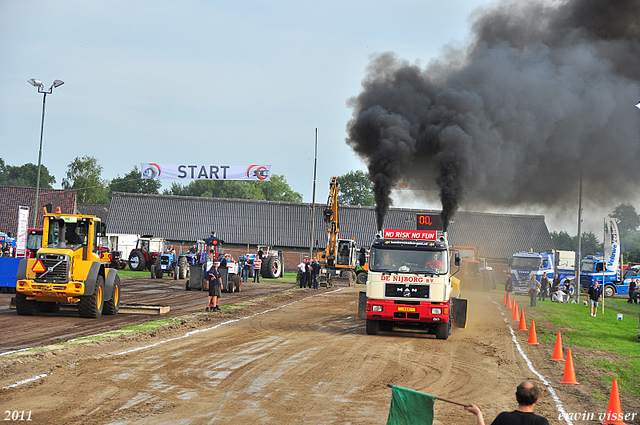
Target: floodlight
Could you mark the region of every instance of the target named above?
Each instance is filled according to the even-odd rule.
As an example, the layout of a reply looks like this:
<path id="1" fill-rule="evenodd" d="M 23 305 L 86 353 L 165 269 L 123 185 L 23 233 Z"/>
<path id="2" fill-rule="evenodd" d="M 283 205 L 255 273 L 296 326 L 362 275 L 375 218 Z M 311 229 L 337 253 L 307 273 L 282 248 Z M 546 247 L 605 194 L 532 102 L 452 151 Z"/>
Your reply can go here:
<path id="1" fill-rule="evenodd" d="M 54 80 L 53 85 L 54 88 L 56 88 L 64 84 L 65 83 L 61 80 Z"/>
<path id="2" fill-rule="evenodd" d="M 38 80 L 31 78 L 33 79 L 28 80 L 29 83 L 35 87 L 41 87 L 43 85 L 42 81 Z"/>

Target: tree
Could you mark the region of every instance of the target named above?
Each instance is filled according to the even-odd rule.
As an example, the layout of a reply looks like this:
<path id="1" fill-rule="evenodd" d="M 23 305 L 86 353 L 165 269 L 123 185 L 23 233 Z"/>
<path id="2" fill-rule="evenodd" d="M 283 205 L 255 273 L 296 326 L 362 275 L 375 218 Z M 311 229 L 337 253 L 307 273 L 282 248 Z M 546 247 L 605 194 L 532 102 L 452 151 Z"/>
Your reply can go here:
<path id="1" fill-rule="evenodd" d="M 619 232 L 622 234 L 631 231 L 636 231 L 640 223 L 640 215 L 637 213 L 635 208 L 630 204 L 621 204 L 614 209 L 614 211 L 608 217 L 614 218 L 617 224 Z"/>
<path id="2" fill-rule="evenodd" d="M 338 203 L 344 205 L 371 206 L 375 205 L 375 201 L 373 191 L 373 184 L 365 173 L 361 170 L 352 171 L 349 172 L 337 178 L 338 182 Z"/>
<path id="3" fill-rule="evenodd" d="M 582 256 L 584 257 L 588 255 L 594 255 L 597 253 L 603 253 L 603 243 L 599 242 L 597 236 L 592 232 L 587 233 L 583 233 L 581 242 Z"/>
<path id="4" fill-rule="evenodd" d="M 68 170 L 65 177 L 62 182 L 63 188 L 67 190 L 77 190 L 77 203 L 105 204 L 109 204 L 107 181 L 101 179 L 101 174 L 103 169 L 95 157 L 83 156 L 82 158 L 76 157 L 68 166 Z"/>
<path id="5" fill-rule="evenodd" d="M 554 242 L 556 250 L 560 250 L 577 251 L 577 236 L 570 236 L 566 231 L 554 232 L 549 233 L 551 237 Z"/>
<path id="6" fill-rule="evenodd" d="M 248 199 L 293 202 L 302 202 L 302 195 L 292 190 L 288 184 L 284 176 L 274 174 L 269 181 L 263 181 L 259 182 L 251 181 L 235 181 L 231 180 L 227 181 L 217 180 L 195 180 L 184 186 L 179 183 L 172 183 L 171 188 L 162 193 L 172 195 L 240 199 Z"/>
<path id="7" fill-rule="evenodd" d="M 37 165 L 30 163 L 25 164 L 21 166 L 15 166 L 5 165 L 5 161 L 0 157 L 0 185 L 9 186 L 36 187 L 37 183 L 37 175 L 38 169 Z M 43 165 L 41 165 L 40 184 L 40 188 L 52 188 L 52 184 L 56 183 L 55 177 L 50 174 L 48 169 Z"/>
<path id="8" fill-rule="evenodd" d="M 119 175 L 109 183 L 109 188 L 111 192 L 120 192 L 146 194 L 158 194 L 161 186 L 162 185 L 160 181 L 156 179 L 144 179 L 141 177 L 141 173 L 137 166 L 134 166 L 132 170 L 121 179 Z"/>

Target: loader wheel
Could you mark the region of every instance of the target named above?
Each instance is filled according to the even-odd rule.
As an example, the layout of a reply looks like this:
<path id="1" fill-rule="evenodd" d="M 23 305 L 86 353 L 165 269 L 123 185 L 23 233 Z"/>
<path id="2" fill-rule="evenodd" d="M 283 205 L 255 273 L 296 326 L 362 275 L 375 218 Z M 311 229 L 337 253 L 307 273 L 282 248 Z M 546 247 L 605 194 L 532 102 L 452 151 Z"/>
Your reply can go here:
<path id="1" fill-rule="evenodd" d="M 104 308 L 103 312 L 107 315 L 114 315 L 118 313 L 120 305 L 120 278 L 117 274 L 114 281 L 112 296 L 110 300 L 104 303 Z"/>
<path id="2" fill-rule="evenodd" d="M 136 271 L 141 271 L 145 269 L 146 265 L 146 260 L 144 254 L 139 250 L 133 250 L 130 255 L 129 260 L 129 266 L 131 270 Z"/>
<path id="3" fill-rule="evenodd" d="M 187 277 L 188 272 L 189 268 L 188 263 L 186 257 L 181 257 L 178 264 L 179 268 L 179 279 L 186 279 Z"/>
<path id="4" fill-rule="evenodd" d="M 89 296 L 81 296 L 78 305 L 78 310 L 80 317 L 89 318 L 99 318 L 102 313 L 104 305 L 103 293 L 104 289 L 104 277 L 99 275 L 96 280 L 96 286 L 93 294 Z"/>
<path id="5" fill-rule="evenodd" d="M 365 272 L 359 272 L 361 273 L 357 273 L 357 279 L 356 277 L 357 283 L 358 284 L 366 284 L 367 278 L 367 273 Z"/>
<path id="6" fill-rule="evenodd" d="M 448 323 L 440 323 L 436 324 L 435 333 L 436 331 L 436 338 L 439 339 L 448 339 L 450 332 L 449 327 L 450 329 L 450 322 Z"/>
<path id="7" fill-rule="evenodd" d="M 50 302 L 42 302 L 41 301 L 39 311 L 45 313 L 58 313 L 60 310 L 60 303 Z"/>
<path id="8" fill-rule="evenodd" d="M 373 320 L 367 319 L 366 322 L 366 333 L 369 335 L 378 335 L 379 331 L 379 321 L 377 320 Z"/>
<path id="9" fill-rule="evenodd" d="M 36 306 L 36 300 L 27 300 L 27 296 L 21 293 L 16 293 L 16 310 L 18 315 L 26 315 L 31 316 L 36 315 L 37 311 Z"/>

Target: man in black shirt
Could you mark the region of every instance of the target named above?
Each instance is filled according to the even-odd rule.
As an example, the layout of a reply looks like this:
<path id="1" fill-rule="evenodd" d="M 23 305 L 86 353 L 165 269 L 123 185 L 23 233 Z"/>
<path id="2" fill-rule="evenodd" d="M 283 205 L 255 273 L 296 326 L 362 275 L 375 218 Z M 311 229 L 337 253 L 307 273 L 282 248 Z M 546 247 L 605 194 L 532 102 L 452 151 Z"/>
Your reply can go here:
<path id="1" fill-rule="evenodd" d="M 593 286 L 590 287 L 588 291 L 589 300 L 591 308 L 591 316 L 596 318 L 598 303 L 599 299 L 601 298 L 602 292 L 598 287 L 598 282 L 594 280 Z"/>
<path id="2" fill-rule="evenodd" d="M 533 413 L 533 408 L 538 401 L 539 393 L 537 386 L 529 381 L 525 381 L 518 386 L 516 392 L 516 399 L 518 403 L 518 409 L 511 412 L 503 412 L 498 415 L 492 423 L 492 425 L 550 425 L 547 419 Z M 485 425 L 482 413 L 478 406 L 472 404 L 463 408 L 477 416 L 477 425 Z"/>

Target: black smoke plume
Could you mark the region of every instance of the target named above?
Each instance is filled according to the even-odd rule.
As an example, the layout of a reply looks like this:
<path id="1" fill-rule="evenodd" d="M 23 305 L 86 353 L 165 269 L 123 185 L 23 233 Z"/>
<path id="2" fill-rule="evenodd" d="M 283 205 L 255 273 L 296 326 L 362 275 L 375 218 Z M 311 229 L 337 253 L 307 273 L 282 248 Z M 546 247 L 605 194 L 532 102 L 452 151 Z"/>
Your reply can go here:
<path id="1" fill-rule="evenodd" d="M 632 106 L 640 101 L 640 0 L 570 0 L 554 4 L 531 1 L 504 2 L 482 12 L 472 25 L 472 42 L 463 49 L 453 50 L 423 68 L 387 53 L 374 57 L 369 65 L 361 93 L 348 101 L 354 115 L 348 124 L 348 143 L 367 163 L 375 193 L 378 228 L 382 228 L 391 201 L 390 192 L 400 179 L 420 183 L 436 182 L 439 188 L 445 228 L 462 202 L 475 209 L 491 206 L 564 206 L 574 204 L 579 172 L 582 167 L 585 187 L 604 204 L 636 189 L 640 176 L 640 111 Z"/>

